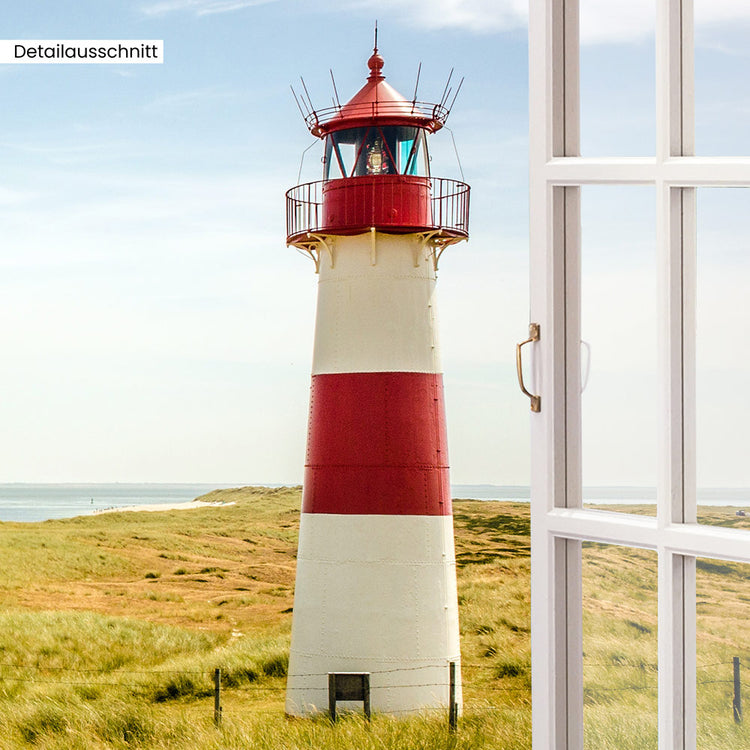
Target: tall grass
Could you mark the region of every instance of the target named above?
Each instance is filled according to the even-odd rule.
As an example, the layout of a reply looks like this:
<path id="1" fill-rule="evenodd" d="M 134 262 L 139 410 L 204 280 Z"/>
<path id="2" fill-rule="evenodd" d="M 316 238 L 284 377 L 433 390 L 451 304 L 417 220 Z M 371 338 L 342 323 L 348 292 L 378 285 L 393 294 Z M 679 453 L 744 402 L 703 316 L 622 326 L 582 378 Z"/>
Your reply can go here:
<path id="1" fill-rule="evenodd" d="M 378 749 L 527 750 L 530 746 L 529 506 L 470 501 L 455 502 L 464 710 L 456 734 L 447 733 L 447 717 L 441 713 L 399 718 L 375 716 L 370 726 L 351 714 L 333 726 L 324 718 L 296 720 L 284 718 L 283 707 L 293 597 L 299 488 L 246 488 L 210 494 L 208 500 L 232 500 L 236 505 L 171 513 L 119 513 L 38 524 L 0 524 L 0 750 L 33 747 L 46 749 L 163 748 L 310 750 Z M 646 750 L 655 746 L 656 666 L 656 572 L 653 554 L 587 544 L 584 571 L 584 608 L 585 690 L 585 747 L 600 750 Z M 699 568 L 699 661 L 706 684 L 699 689 L 699 747 L 717 750 L 750 746 L 747 730 L 734 724 L 731 712 L 731 657 L 739 653 L 750 669 L 750 651 L 741 647 L 750 641 L 750 578 L 746 571 L 707 562 Z M 213 724 L 213 670 L 222 669 L 224 721 L 218 730 Z"/>
<path id="2" fill-rule="evenodd" d="M 657 557 L 656 552 L 585 543 L 583 553 L 584 746 L 588 750 L 648 750 L 657 748 L 658 661 L 657 654 Z M 733 676 L 732 658 L 739 655 L 743 664 L 745 699 L 748 691 L 750 668 L 750 565 L 697 560 L 697 702 L 685 709 L 696 721 L 699 748 L 709 750 L 735 750 L 740 747 L 750 747 L 750 728 L 749 723 L 735 724 L 732 710 Z"/>
<path id="3" fill-rule="evenodd" d="M 448 736 L 446 715 L 427 715 L 398 719 L 376 716 L 369 727 L 356 716 L 347 716 L 333 727 L 326 719 L 294 720 L 284 719 L 283 706 L 290 631 L 299 500 L 299 488 L 247 488 L 206 497 L 234 501 L 236 505 L 182 513 L 114 514 L 35 524 L 0 524 L 0 560 L 7 571 L 32 566 L 35 575 L 0 577 L 0 595 L 7 606 L 0 616 L 0 748 L 42 747 L 47 748 L 303 748 L 526 748 L 530 745 L 528 618 L 528 516 L 525 508 L 465 502 L 456 517 L 464 658 L 464 712 L 457 735 Z M 224 720 L 220 730 L 213 726 L 213 670 L 218 667 L 222 673 Z"/>

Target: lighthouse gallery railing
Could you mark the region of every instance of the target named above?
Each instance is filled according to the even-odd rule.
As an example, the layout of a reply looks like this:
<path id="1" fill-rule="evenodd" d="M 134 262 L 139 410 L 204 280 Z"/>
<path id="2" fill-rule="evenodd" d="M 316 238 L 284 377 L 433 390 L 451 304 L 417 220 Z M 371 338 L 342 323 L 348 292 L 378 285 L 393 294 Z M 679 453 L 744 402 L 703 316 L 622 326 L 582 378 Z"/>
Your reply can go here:
<path id="1" fill-rule="evenodd" d="M 430 178 L 430 189 L 431 219 L 427 226 L 413 227 L 413 231 L 428 230 L 440 230 L 456 237 L 468 237 L 468 232 L 470 187 L 465 183 L 447 178 Z M 322 180 L 298 185 L 286 192 L 287 237 L 290 244 L 310 233 L 323 233 L 336 230 L 336 226 L 324 227 L 323 196 L 322 188 L 327 182 Z"/>

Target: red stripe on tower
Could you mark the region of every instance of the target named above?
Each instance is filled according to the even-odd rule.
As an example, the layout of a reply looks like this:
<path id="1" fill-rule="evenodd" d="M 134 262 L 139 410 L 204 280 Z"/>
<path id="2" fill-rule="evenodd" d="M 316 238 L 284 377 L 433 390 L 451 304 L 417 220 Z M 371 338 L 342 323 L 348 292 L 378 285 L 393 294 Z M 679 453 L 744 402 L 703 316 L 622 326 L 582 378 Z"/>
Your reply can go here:
<path id="1" fill-rule="evenodd" d="M 441 374 L 427 373 L 378 372 L 316 375 L 312 379 L 307 457 L 302 508 L 303 513 L 378 514 L 392 515 L 451 515 L 447 454 L 447 440 Z"/>

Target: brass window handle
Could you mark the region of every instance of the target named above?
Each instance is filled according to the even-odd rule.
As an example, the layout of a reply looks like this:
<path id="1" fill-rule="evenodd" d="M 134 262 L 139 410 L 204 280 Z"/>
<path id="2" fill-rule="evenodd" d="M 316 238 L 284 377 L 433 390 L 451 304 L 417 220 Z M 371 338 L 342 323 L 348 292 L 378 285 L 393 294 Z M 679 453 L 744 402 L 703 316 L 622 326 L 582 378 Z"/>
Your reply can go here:
<path id="1" fill-rule="evenodd" d="M 540 325 L 532 322 L 529 326 L 529 338 L 522 342 L 516 345 L 516 356 L 517 374 L 520 388 L 523 394 L 529 397 L 530 401 L 530 407 L 532 412 L 540 412 L 541 408 L 541 397 L 530 393 L 525 387 L 523 379 L 522 348 L 526 344 L 539 341 L 540 337 Z"/>

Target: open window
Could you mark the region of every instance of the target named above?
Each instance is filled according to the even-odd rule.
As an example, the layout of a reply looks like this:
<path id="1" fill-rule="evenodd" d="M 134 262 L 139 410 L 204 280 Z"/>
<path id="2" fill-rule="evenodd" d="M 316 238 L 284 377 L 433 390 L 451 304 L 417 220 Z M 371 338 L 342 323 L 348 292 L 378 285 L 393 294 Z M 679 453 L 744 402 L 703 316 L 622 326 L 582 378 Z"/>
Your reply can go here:
<path id="1" fill-rule="evenodd" d="M 695 62 L 704 59 L 706 40 L 694 33 L 693 8 L 708 7 L 711 0 L 657 0 L 646 3 L 602 3 L 597 0 L 540 0 L 530 3 L 530 320 L 534 325 L 531 387 L 542 406 L 531 414 L 531 551 L 532 733 L 534 750 L 577 750 L 610 747 L 656 748 L 664 750 L 720 750 L 749 746 L 747 724 L 740 724 L 742 673 L 747 661 L 745 629 L 750 540 L 746 509 L 750 492 L 746 327 L 748 199 L 750 162 L 744 154 L 746 123 L 734 124 L 718 106 L 712 116 L 723 119 L 721 133 L 735 133 L 739 155 L 695 154 Z M 589 68 L 583 79 L 589 98 L 593 80 L 617 93 L 618 117 L 580 107 L 580 59 L 616 62 Z M 652 72 L 637 76 L 636 93 L 643 103 L 654 85 L 656 110 L 644 120 L 620 79 L 636 72 L 628 66 L 636 55 Z M 599 14 L 611 13 L 622 5 L 622 22 L 641 13 L 640 33 L 623 56 L 623 23 L 604 34 Z M 605 488 L 619 496 L 620 508 L 588 505 L 586 490 Z M 655 149 L 641 136 L 638 157 L 633 136 L 644 122 L 655 121 Z M 611 140 L 604 155 L 589 137 L 591 156 L 580 154 L 582 132 Z M 738 13 L 722 40 L 732 42 L 740 28 Z M 633 210 L 634 190 L 646 198 L 641 210 Z M 643 38 L 655 39 L 655 54 L 648 53 Z M 742 102 L 733 88 L 728 104 Z M 744 73 L 739 65 L 730 81 Z M 716 28 L 710 42 L 717 49 Z"/>

